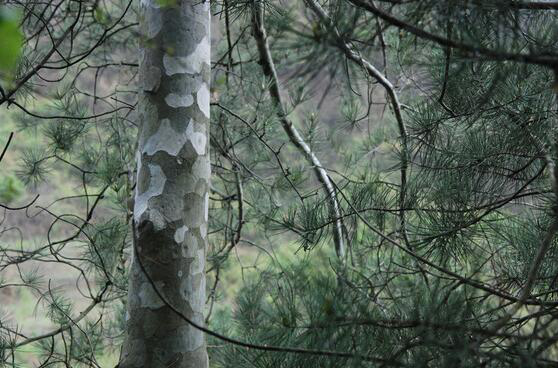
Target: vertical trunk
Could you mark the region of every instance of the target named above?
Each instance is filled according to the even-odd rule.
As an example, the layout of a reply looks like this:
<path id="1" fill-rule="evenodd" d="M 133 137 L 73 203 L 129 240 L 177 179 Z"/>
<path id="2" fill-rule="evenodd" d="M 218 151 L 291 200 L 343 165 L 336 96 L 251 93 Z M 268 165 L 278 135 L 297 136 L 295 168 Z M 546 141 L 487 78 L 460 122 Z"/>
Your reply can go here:
<path id="1" fill-rule="evenodd" d="M 140 56 L 139 122 L 141 126 L 137 151 L 137 181 L 134 205 L 135 244 L 136 252 L 130 275 L 126 337 L 119 367 L 125 368 L 140 367 L 158 368 L 207 367 L 208 363 L 203 333 L 192 327 L 174 313 L 157 295 L 142 268 L 148 273 L 157 289 L 177 308 L 192 320 L 202 325 L 205 300 L 205 255 L 207 231 L 210 169 L 209 141 L 210 12 L 208 0 L 142 0 L 140 27 L 142 34 Z"/>

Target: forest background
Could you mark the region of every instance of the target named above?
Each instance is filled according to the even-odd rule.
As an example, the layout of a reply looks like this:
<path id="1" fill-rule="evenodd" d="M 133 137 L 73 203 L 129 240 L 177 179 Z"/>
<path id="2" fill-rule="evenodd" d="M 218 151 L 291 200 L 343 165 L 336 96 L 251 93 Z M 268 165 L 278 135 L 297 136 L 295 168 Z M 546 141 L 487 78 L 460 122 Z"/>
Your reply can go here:
<path id="1" fill-rule="evenodd" d="M 211 4 L 211 179 L 206 276 L 205 324 L 219 336 L 208 336 L 209 365 L 217 367 L 439 366 L 444 367 L 554 366 L 557 359 L 557 285 L 556 144 L 558 2 L 494 1 L 260 1 L 228 0 Z M 138 127 L 138 48 L 150 28 L 138 26 L 142 6 L 174 9 L 181 1 L 62 0 L 53 2 L 7 0 L 0 7 L 0 61 L 1 155 L 0 202 L 3 208 L 0 250 L 0 364 L 7 366 L 113 367 L 119 363 L 126 327 L 126 305 L 131 254 Z"/>

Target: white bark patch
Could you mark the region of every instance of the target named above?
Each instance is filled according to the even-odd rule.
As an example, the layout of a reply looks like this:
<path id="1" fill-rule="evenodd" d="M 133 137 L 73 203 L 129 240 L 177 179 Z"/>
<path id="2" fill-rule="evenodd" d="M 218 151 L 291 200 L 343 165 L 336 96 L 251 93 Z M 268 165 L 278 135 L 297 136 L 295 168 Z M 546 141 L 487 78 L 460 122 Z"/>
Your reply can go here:
<path id="1" fill-rule="evenodd" d="M 209 9 L 209 1 L 206 1 L 202 2 L 197 2 L 194 6 L 193 4 L 192 10 L 195 14 L 199 14 L 203 15 L 206 14 L 210 14 Z M 209 20 L 208 23 L 206 24 L 209 24 Z"/>
<path id="2" fill-rule="evenodd" d="M 135 155 L 136 165 L 136 184 L 139 180 L 139 175 L 142 168 L 142 156 L 140 152 L 138 151 L 137 150 Z M 136 193 L 137 195 L 137 191 L 136 189 Z"/>
<path id="3" fill-rule="evenodd" d="M 175 74 L 197 74 L 201 72 L 203 63 L 210 65 L 210 42 L 208 37 L 204 37 L 197 46 L 195 50 L 190 55 L 183 57 L 176 57 L 166 54 L 163 57 L 163 62 L 167 76 L 171 76 Z"/>
<path id="4" fill-rule="evenodd" d="M 189 301 L 191 307 L 194 312 L 198 312 L 203 313 L 203 309 L 205 304 L 205 276 L 202 275 L 201 277 L 191 277 L 187 279 L 183 295 L 184 300 Z"/>
<path id="5" fill-rule="evenodd" d="M 205 134 L 194 131 L 194 123 L 191 119 L 186 130 L 186 135 L 191 142 L 194 149 L 198 155 L 202 155 L 205 153 L 206 141 L 207 140 Z"/>
<path id="6" fill-rule="evenodd" d="M 199 108 L 206 117 L 209 118 L 210 116 L 210 92 L 207 86 L 207 84 L 203 83 L 202 83 L 197 93 L 197 103 Z"/>
<path id="7" fill-rule="evenodd" d="M 188 64 L 188 57 L 175 57 L 165 54 L 163 57 L 163 62 L 165 69 L 167 75 L 171 76 L 175 74 L 184 74 L 186 73 L 191 74 L 195 74 L 191 68 Z"/>
<path id="8" fill-rule="evenodd" d="M 193 97 L 191 94 L 187 94 L 183 96 L 173 93 L 171 93 L 166 96 L 165 101 L 166 102 L 168 106 L 175 108 L 183 107 L 187 107 L 192 105 L 194 101 Z"/>
<path id="9" fill-rule="evenodd" d="M 209 203 L 209 195 L 207 192 L 204 198 L 204 218 L 206 222 L 208 221 L 208 217 Z"/>
<path id="10" fill-rule="evenodd" d="M 136 192 L 134 208 L 134 220 L 138 223 L 141 216 L 147 210 L 148 206 L 148 202 L 150 198 L 163 194 L 164 187 L 166 182 L 166 177 L 159 165 L 148 164 L 148 169 L 150 174 L 150 178 L 149 185 L 148 189 L 139 195 Z"/>
<path id="11" fill-rule="evenodd" d="M 210 171 L 210 166 L 206 158 L 200 157 L 199 159 L 198 157 L 192 168 L 192 173 L 195 177 L 208 180 L 210 177 L 211 172 Z"/>
<path id="12" fill-rule="evenodd" d="M 205 36 L 200 42 L 197 46 L 193 53 L 188 56 L 192 59 L 191 60 L 194 68 L 197 72 L 201 72 L 202 64 L 204 63 L 209 66 L 210 64 L 210 41 L 209 37 Z"/>
<path id="13" fill-rule="evenodd" d="M 196 267 L 191 267 L 190 271 L 192 275 L 200 273 L 203 273 L 204 269 L 205 261 L 205 253 L 204 248 L 202 248 L 197 250 L 197 258 Z"/>
<path id="14" fill-rule="evenodd" d="M 161 31 L 163 23 L 162 20 L 162 13 L 160 12 L 149 12 L 147 23 L 148 24 L 147 35 L 148 38 L 153 38 Z"/>
<path id="15" fill-rule="evenodd" d="M 203 248 L 197 251 L 196 257 L 194 261 L 190 264 L 190 268 L 189 273 L 191 275 L 195 275 L 200 273 L 203 272 L 204 264 L 204 259 L 199 257 L 204 257 L 204 253 Z"/>
<path id="16" fill-rule="evenodd" d="M 185 178 L 185 181 L 183 187 L 185 191 L 185 193 L 194 193 L 196 189 L 196 186 L 198 178 L 195 174 L 195 173 L 192 174 Z"/>
<path id="17" fill-rule="evenodd" d="M 187 226 L 183 226 L 179 228 L 178 228 L 175 233 L 174 235 L 174 239 L 177 244 L 182 244 L 180 243 L 184 242 L 186 232 L 189 230 Z"/>
<path id="18" fill-rule="evenodd" d="M 149 282 L 145 282 L 141 289 L 139 293 L 140 307 L 144 308 L 157 309 L 166 305 L 161 299 L 156 293 L 152 286 Z M 155 287 L 160 291 L 164 286 L 164 282 L 159 281 L 154 283 Z"/>
<path id="19" fill-rule="evenodd" d="M 199 228 L 200 234 L 203 240 L 204 239 L 205 239 L 207 235 L 207 227 L 206 223 L 202 223 Z"/>
<path id="20" fill-rule="evenodd" d="M 197 238 L 193 235 L 192 236 L 192 232 L 187 232 L 185 238 L 185 242 L 183 246 L 182 247 L 182 257 L 187 258 L 195 258 L 196 255 L 195 250 L 198 249 L 198 242 Z"/>
<path id="21" fill-rule="evenodd" d="M 183 274 L 183 272 L 182 271 L 178 271 L 178 278 L 181 278 Z"/>
<path id="22" fill-rule="evenodd" d="M 190 264 L 188 274 L 192 276 L 203 272 L 205 265 L 205 249 L 203 243 L 200 249 L 198 245 L 198 242 L 193 235 L 190 239 L 195 241 L 189 241 L 185 244 L 183 253 L 183 257 L 192 260 L 192 263 Z"/>
<path id="23" fill-rule="evenodd" d="M 169 119 L 163 119 L 157 132 L 149 138 L 144 147 L 143 152 L 151 156 L 152 155 L 159 151 L 164 151 L 172 156 L 176 156 L 188 139 L 188 135 L 186 134 L 176 132 L 171 126 Z"/>

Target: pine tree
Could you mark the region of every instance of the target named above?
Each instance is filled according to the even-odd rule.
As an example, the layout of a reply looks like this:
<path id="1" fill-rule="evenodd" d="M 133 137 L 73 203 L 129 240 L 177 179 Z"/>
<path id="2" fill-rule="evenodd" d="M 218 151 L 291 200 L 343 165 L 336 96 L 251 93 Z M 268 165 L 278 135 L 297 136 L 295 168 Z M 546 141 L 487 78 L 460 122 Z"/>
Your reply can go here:
<path id="1" fill-rule="evenodd" d="M 7 216 L 0 235 L 0 294 L 22 311 L 0 314 L 0 365 L 91 366 L 339 367 L 417 366 L 422 367 L 535 367 L 556 365 L 556 156 L 557 4 L 553 1 L 397 1 L 345 0 L 265 1 L 225 0 L 211 4 L 213 38 L 210 42 L 208 1 L 87 1 L 63 0 L 59 2 L 4 2 L 15 13 L 0 11 L 0 31 L 7 30 L 23 48 L 1 48 L 0 73 L 0 103 L 7 121 L 17 121 L 15 134 L 0 129 L 8 137 L 0 165 L 14 176 L 0 193 Z M 50 324 L 33 332 L 25 322 L 24 299 L 37 303 L 37 315 Z M 72 287 L 50 271 L 51 267 L 71 281 Z M 14 154 L 22 156 L 16 169 Z M 142 51 L 136 63 L 138 41 Z"/>

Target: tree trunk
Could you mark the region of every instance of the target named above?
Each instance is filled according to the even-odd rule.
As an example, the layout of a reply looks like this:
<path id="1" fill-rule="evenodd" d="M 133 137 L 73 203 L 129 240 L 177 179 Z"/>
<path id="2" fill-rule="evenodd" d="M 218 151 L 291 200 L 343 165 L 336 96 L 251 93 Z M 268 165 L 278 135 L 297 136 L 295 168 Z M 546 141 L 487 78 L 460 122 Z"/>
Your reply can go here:
<path id="1" fill-rule="evenodd" d="M 202 325 L 205 300 L 205 252 L 207 241 L 210 167 L 209 144 L 210 13 L 208 0 L 141 0 L 141 33 L 139 81 L 139 120 L 141 124 L 137 152 L 137 180 L 134 205 L 135 254 L 130 273 L 126 335 L 119 368 L 148 367 L 198 368 L 209 366 L 203 333 L 191 326 L 177 315 L 160 299 L 143 271 L 147 272 L 157 290 L 174 306 L 192 320 Z"/>

